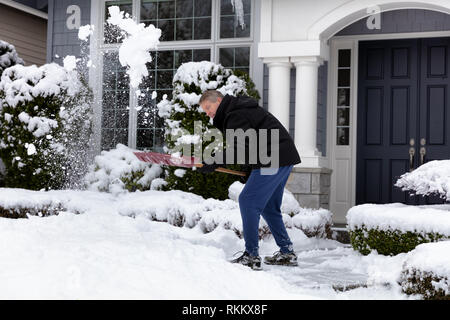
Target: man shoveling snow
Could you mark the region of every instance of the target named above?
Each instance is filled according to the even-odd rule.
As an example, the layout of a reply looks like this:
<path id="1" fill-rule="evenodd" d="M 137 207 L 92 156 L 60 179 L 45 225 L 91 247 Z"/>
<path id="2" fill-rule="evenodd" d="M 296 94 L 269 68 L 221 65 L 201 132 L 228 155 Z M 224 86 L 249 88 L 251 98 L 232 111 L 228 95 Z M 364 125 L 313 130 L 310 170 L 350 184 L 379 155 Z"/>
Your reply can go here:
<path id="1" fill-rule="evenodd" d="M 258 146 L 252 145 L 252 141 L 240 146 L 245 153 L 245 165 L 249 165 L 252 169 L 247 182 L 239 197 L 239 204 L 243 225 L 243 231 L 245 243 L 245 251 L 241 256 L 231 261 L 248 266 L 255 270 L 261 270 L 261 259 L 258 252 L 258 227 L 261 214 L 266 221 L 280 250 L 272 256 L 265 257 L 264 262 L 268 264 L 278 265 L 297 266 L 297 257 L 293 250 L 293 246 L 285 227 L 280 210 L 285 185 L 293 166 L 301 161 L 292 139 L 287 131 L 279 121 L 271 114 L 259 106 L 254 99 L 242 96 L 236 97 L 228 95 L 223 96 L 218 90 L 209 90 L 204 92 L 199 101 L 201 107 L 213 121 L 213 125 L 225 135 L 230 128 L 236 132 L 241 129 L 245 132 L 256 132 Z M 216 163 L 210 164 L 205 164 L 197 170 L 206 173 L 215 171 L 220 165 Z M 240 161 L 227 159 L 223 152 L 222 164 L 229 164 L 243 163 Z M 261 156 L 261 149 L 265 149 L 266 155 L 270 155 L 270 162 L 266 163 Z M 266 136 L 266 144 L 261 143 L 262 134 L 269 132 L 272 139 Z M 255 150 L 259 150 L 256 162 L 250 160 Z M 234 155 L 240 154 L 233 142 Z M 275 139 L 273 137 L 272 132 L 276 132 Z"/>

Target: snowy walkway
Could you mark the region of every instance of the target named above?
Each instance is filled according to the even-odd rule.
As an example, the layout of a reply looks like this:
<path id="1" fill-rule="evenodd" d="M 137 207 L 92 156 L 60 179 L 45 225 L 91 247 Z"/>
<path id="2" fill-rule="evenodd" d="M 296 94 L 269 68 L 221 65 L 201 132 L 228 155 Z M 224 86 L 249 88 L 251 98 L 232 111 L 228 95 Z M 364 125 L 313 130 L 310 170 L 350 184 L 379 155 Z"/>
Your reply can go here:
<path id="1" fill-rule="evenodd" d="M 79 215 L 68 213 L 45 218 L 32 217 L 28 219 L 0 219 L 0 299 L 30 298 L 35 299 L 223 299 L 406 299 L 395 283 L 395 278 L 401 267 L 403 256 L 389 257 L 374 255 L 362 256 L 347 246 L 332 240 L 307 238 L 299 229 L 289 230 L 301 263 L 297 268 L 264 266 L 264 271 L 257 272 L 245 267 L 228 263 L 233 254 L 243 248 L 243 240 L 237 238 L 232 231 L 219 228 L 205 235 L 197 228 L 181 228 L 139 217 L 132 218 L 101 210 Z M 261 242 L 260 255 L 270 254 L 277 250 L 272 238 Z M 353 285 L 359 288 L 342 292 L 333 288 Z M 367 288 L 358 286 L 368 284 Z"/>

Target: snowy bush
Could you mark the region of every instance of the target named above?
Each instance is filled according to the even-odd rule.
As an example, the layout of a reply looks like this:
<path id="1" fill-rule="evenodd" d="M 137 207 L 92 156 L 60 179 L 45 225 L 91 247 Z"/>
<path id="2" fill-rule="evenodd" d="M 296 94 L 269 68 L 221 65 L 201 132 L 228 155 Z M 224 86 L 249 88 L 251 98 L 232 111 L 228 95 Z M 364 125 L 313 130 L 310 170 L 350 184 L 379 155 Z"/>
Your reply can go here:
<path id="1" fill-rule="evenodd" d="M 201 94 L 207 90 L 217 89 L 224 94 L 236 95 L 248 95 L 247 88 L 254 88 L 250 91 L 254 98 L 259 98 L 248 75 L 240 77 L 234 75 L 232 70 L 224 68 L 209 61 L 182 63 L 173 79 L 173 96 L 172 100 L 163 99 L 158 105 L 159 111 L 159 116 L 165 119 L 165 135 L 168 153 L 176 153 L 182 145 L 187 145 L 193 155 L 196 147 L 201 147 L 202 151 L 211 141 L 202 141 L 200 136 L 194 132 L 194 121 L 201 121 L 203 132 L 208 132 L 212 127 L 210 119 L 198 104 Z M 191 192 L 207 198 L 226 199 L 228 195 L 228 187 L 235 181 L 240 180 L 238 176 L 221 173 L 202 174 L 192 170 L 186 170 L 185 174 L 181 177 L 175 173 L 176 168 L 168 168 L 166 178 L 167 183 L 166 190 L 175 189 Z M 231 169 L 242 170 L 242 165 L 226 166 Z M 190 133 L 181 134 L 182 129 L 186 130 Z"/>
<path id="2" fill-rule="evenodd" d="M 436 243 L 421 244 L 414 250 L 408 253 L 404 263 L 399 282 L 404 293 L 409 294 L 419 294 L 425 299 L 441 299 L 450 300 L 450 241 L 443 241 Z"/>
<path id="3" fill-rule="evenodd" d="M 413 171 L 403 174 L 397 181 L 395 185 L 405 191 L 410 191 L 418 195 L 426 196 L 436 194 L 445 199 L 450 200 L 450 160 L 436 160 L 425 163 Z"/>
<path id="4" fill-rule="evenodd" d="M 39 67 L 16 65 L 5 70 L 0 81 L 0 156 L 3 160 L 6 168 L 5 184 L 9 187 L 32 189 L 55 189 L 78 186 L 83 176 L 88 155 L 89 143 L 92 127 L 91 93 L 86 83 L 75 70 L 69 70 L 53 63 Z"/>
<path id="5" fill-rule="evenodd" d="M 19 57 L 16 50 L 14 46 L 4 41 L 0 40 L 0 79 L 4 70 L 12 66 L 19 64 L 19 65 L 23 65 L 24 61 Z"/>
<path id="6" fill-rule="evenodd" d="M 412 250 L 421 243 L 434 242 L 445 239 L 450 239 L 450 222 L 449 205 L 419 206 L 410 206 L 398 203 L 382 205 L 368 204 L 356 206 L 350 209 L 347 215 L 347 221 L 350 235 L 351 243 L 354 249 L 366 255 L 375 249 L 379 254 L 388 255 L 395 255 L 404 252 L 408 252 Z"/>
<path id="7" fill-rule="evenodd" d="M 129 148 L 122 144 L 118 144 L 116 148 L 108 151 L 102 151 L 100 155 L 96 156 L 93 165 L 91 165 L 88 173 L 85 178 L 85 182 L 88 190 L 106 192 L 117 193 L 125 191 L 134 191 L 138 190 L 143 191 L 157 188 L 158 185 L 152 182 L 159 177 L 162 171 L 159 165 L 151 165 L 141 161 L 132 153 L 138 151 Z"/>

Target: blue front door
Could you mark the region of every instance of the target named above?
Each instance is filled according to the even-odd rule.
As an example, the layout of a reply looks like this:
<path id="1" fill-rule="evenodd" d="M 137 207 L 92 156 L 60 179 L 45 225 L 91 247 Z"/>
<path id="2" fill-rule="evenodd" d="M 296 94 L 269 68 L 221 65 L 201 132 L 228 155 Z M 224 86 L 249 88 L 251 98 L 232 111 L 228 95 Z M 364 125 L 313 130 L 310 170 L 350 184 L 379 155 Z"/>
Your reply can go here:
<path id="1" fill-rule="evenodd" d="M 442 203 L 438 197 L 411 197 L 407 192 L 403 192 L 393 185 L 399 176 L 431 160 L 450 158 L 450 117 L 448 105 L 450 82 L 448 74 L 450 38 L 428 38 L 359 42 L 359 49 L 357 156 L 356 203 L 383 203 L 400 202 L 409 204 Z"/>

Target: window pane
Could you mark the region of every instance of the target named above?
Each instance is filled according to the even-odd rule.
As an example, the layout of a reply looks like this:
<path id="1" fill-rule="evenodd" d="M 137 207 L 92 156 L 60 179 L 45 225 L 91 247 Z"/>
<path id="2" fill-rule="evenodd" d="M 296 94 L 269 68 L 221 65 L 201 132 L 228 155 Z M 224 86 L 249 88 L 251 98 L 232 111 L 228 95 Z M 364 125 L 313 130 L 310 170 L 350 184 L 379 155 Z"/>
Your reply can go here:
<path id="1" fill-rule="evenodd" d="M 177 0 L 176 5 L 176 17 L 178 18 L 189 17 L 193 17 L 193 0 Z M 200 1 L 195 1 L 198 2 Z"/>
<path id="2" fill-rule="evenodd" d="M 193 61 L 210 61 L 210 49 L 201 49 L 197 50 L 194 50 L 193 57 Z"/>
<path id="3" fill-rule="evenodd" d="M 224 67 L 231 68 L 234 66 L 234 48 L 221 48 L 220 51 L 219 57 L 220 65 L 221 63 Z"/>
<path id="4" fill-rule="evenodd" d="M 219 48 L 219 63 L 223 65 L 224 67 L 229 68 L 235 70 L 239 69 L 248 73 L 250 65 L 250 47 L 238 47 L 236 48 Z"/>
<path id="5" fill-rule="evenodd" d="M 212 13 L 212 2 L 207 0 L 195 0 L 195 4 L 194 11 L 195 17 L 211 17 Z"/>
<path id="6" fill-rule="evenodd" d="M 178 50 L 180 51 L 175 51 L 175 68 L 177 68 L 183 63 L 192 61 L 192 50 Z"/>
<path id="7" fill-rule="evenodd" d="M 230 0 L 221 0 L 220 27 L 220 38 L 237 38 L 248 37 L 250 36 L 251 16 L 251 0 L 242 0 L 243 6 L 243 15 L 244 25 L 238 21 L 238 18 L 232 5 Z"/>
<path id="8" fill-rule="evenodd" d="M 159 53 L 158 51 L 158 56 L 157 61 L 158 65 L 158 69 L 173 69 L 174 65 L 174 51 L 160 51 Z"/>
<path id="9" fill-rule="evenodd" d="M 338 67 L 350 67 L 351 56 L 350 53 L 351 52 L 350 49 L 347 49 L 343 50 L 339 50 Z"/>
<path id="10" fill-rule="evenodd" d="M 337 128 L 337 145 L 349 145 L 349 128 Z"/>
<path id="11" fill-rule="evenodd" d="M 337 125 L 340 126 L 348 126 L 349 124 L 349 108 L 338 108 L 337 111 Z"/>
<path id="12" fill-rule="evenodd" d="M 197 18 L 195 19 L 194 20 L 194 40 L 206 39 L 210 39 L 211 37 L 211 18 Z"/>
<path id="13" fill-rule="evenodd" d="M 350 106 L 350 89 L 348 88 L 339 88 L 338 90 L 337 105 L 340 106 Z"/>
<path id="14" fill-rule="evenodd" d="M 235 32 L 234 25 L 234 16 L 229 16 L 231 17 L 221 17 L 220 24 L 220 37 L 223 38 L 234 38 L 234 30 Z"/>
<path id="15" fill-rule="evenodd" d="M 173 0 L 159 0 L 158 3 L 158 19 L 167 19 L 174 18 L 175 16 L 175 1 Z"/>
<path id="16" fill-rule="evenodd" d="M 338 86 L 341 87 L 346 87 L 350 86 L 350 69 L 339 69 L 338 72 Z"/>
<path id="17" fill-rule="evenodd" d="M 241 47 L 235 49 L 235 66 L 249 66 L 250 64 L 249 57 L 250 59 L 250 48 L 248 47 Z"/>
<path id="18" fill-rule="evenodd" d="M 176 20 L 176 40 L 192 40 L 193 35 L 192 34 L 193 23 L 193 19 L 180 19 Z"/>
<path id="19" fill-rule="evenodd" d="M 149 20 L 156 20 L 157 18 L 157 2 L 153 0 L 140 0 L 142 1 L 141 6 L 141 22 L 143 22 Z"/>

